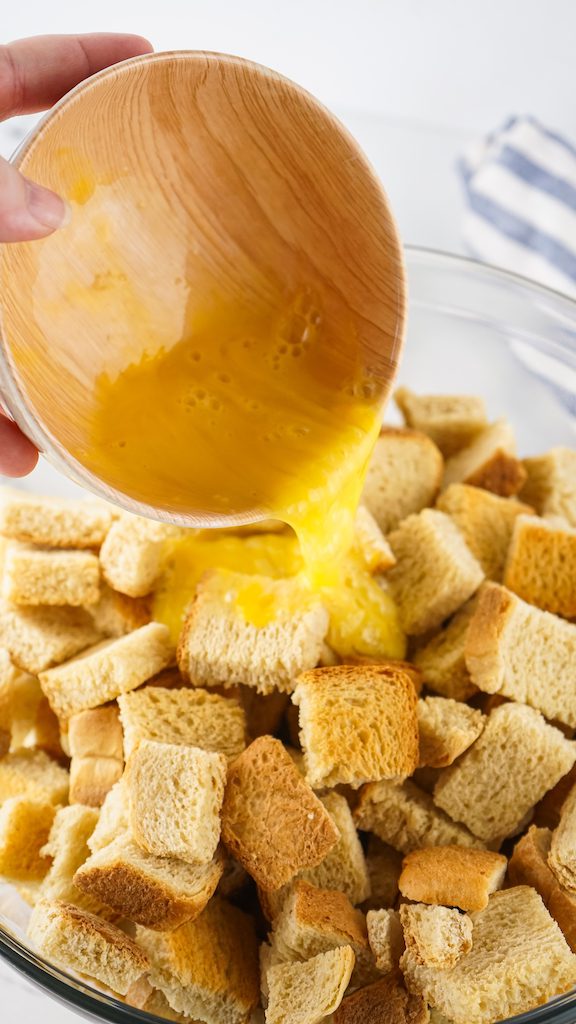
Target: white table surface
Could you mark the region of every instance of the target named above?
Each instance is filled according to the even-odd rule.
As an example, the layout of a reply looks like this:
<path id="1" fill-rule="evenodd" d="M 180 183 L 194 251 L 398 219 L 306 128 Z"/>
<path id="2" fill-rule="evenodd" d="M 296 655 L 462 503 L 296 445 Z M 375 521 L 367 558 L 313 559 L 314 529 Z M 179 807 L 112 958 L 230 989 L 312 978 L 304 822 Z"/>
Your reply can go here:
<path id="1" fill-rule="evenodd" d="M 97 5 L 60 0 L 29 0 L 24 4 L 2 4 L 2 42 L 32 33 L 107 30 L 132 31 L 147 35 L 158 49 L 196 48 L 238 53 L 280 70 L 313 91 L 342 118 L 363 145 L 386 185 L 404 241 L 461 252 L 459 230 L 463 203 L 454 164 L 465 143 L 497 127 L 509 114 L 529 112 L 576 139 L 576 90 L 574 86 L 573 42 L 576 32 L 576 5 L 570 0 L 474 0 L 464 4 L 454 0 L 300 0 L 272 3 L 267 0 L 161 0 L 99 0 Z M 6 966 L 0 963 L 0 1000 L 2 1020 L 33 1024 L 72 1024 L 80 1018 L 36 991 Z M 31 120 L 20 118 L 0 128 L 0 154 L 10 154 Z M 37 471 L 32 484 L 40 490 L 49 476 L 44 467 Z"/>

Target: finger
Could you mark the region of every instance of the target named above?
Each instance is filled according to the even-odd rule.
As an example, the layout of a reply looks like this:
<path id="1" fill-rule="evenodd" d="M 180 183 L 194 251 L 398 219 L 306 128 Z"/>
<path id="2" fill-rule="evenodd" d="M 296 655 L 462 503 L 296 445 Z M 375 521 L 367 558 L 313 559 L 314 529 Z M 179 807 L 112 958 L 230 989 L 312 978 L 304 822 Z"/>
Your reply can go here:
<path id="1" fill-rule="evenodd" d="M 77 36 L 49 35 L 20 40 L 0 47 L 0 119 L 49 108 L 76 84 L 100 70 L 130 57 L 151 52 L 153 48 L 147 40 L 136 35 L 106 34 L 99 33 Z"/>
<path id="2" fill-rule="evenodd" d="M 0 242 L 10 242 L 40 239 L 68 222 L 69 208 L 61 198 L 50 190 L 30 181 L 22 175 L 8 162 L 0 158 Z"/>
<path id="3" fill-rule="evenodd" d="M 15 423 L 0 412 L 0 474 L 11 477 L 21 477 L 26 475 L 34 469 L 38 460 L 38 452 L 30 440 L 23 434 Z"/>

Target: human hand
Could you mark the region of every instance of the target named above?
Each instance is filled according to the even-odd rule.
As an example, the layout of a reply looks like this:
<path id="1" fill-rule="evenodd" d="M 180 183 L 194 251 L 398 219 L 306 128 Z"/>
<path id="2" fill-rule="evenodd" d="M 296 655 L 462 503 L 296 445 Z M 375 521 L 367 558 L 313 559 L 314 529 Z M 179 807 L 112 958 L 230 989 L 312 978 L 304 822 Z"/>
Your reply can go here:
<path id="1" fill-rule="evenodd" d="M 140 36 L 113 34 L 92 34 L 79 36 L 44 36 L 21 40 L 0 47 L 0 121 L 13 116 L 47 109 L 78 83 L 96 72 L 117 62 L 152 50 L 151 44 Z M 28 241 L 45 237 L 66 223 L 69 211 L 64 201 L 53 192 L 27 179 L 7 161 L 0 158 L 0 242 Z M 38 452 L 30 440 L 23 435 L 15 423 L 0 411 L 0 474 L 15 477 L 24 476 L 33 470 L 38 458 Z"/>

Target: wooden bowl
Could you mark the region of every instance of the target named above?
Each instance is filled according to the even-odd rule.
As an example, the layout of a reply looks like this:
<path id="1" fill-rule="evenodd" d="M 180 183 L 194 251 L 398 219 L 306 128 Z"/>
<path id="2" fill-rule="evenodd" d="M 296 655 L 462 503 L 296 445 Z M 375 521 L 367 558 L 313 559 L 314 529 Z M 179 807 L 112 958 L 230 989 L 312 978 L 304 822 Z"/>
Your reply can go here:
<path id="1" fill-rule="evenodd" d="M 333 116 L 306 91 L 272 71 L 236 57 L 200 52 L 172 52 L 138 57 L 101 72 L 69 93 L 41 122 L 14 159 L 24 174 L 66 196 L 74 212 L 69 225 L 44 240 L 1 247 L 0 257 L 1 328 L 0 381 L 9 406 L 18 423 L 51 460 L 79 482 L 134 511 L 170 519 L 170 511 L 98 478 L 86 447 L 87 420 L 96 379 L 176 344 L 190 324 L 206 323 L 222 309 L 231 321 L 240 315 L 247 323 L 277 314 L 303 286 L 316 296 L 335 351 L 357 371 L 359 358 L 384 395 L 397 367 L 404 329 L 405 285 L 401 247 L 383 188 L 355 141 Z M 192 502 L 185 522 L 214 521 Z M 250 508 L 231 510 L 225 521 L 248 521 L 252 516 Z"/>

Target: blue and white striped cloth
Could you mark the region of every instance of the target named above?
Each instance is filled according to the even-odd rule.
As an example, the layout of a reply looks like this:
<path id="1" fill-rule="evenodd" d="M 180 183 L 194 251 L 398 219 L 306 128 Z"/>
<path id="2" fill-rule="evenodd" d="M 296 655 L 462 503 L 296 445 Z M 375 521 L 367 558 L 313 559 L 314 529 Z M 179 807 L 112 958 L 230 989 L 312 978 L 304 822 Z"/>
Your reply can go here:
<path id="1" fill-rule="evenodd" d="M 467 205 L 463 226 L 463 241 L 473 256 L 531 278 L 576 298 L 576 147 L 556 133 L 545 128 L 530 116 L 512 117 L 500 130 L 483 141 L 470 147 L 461 159 L 459 167 L 466 191 Z"/>

